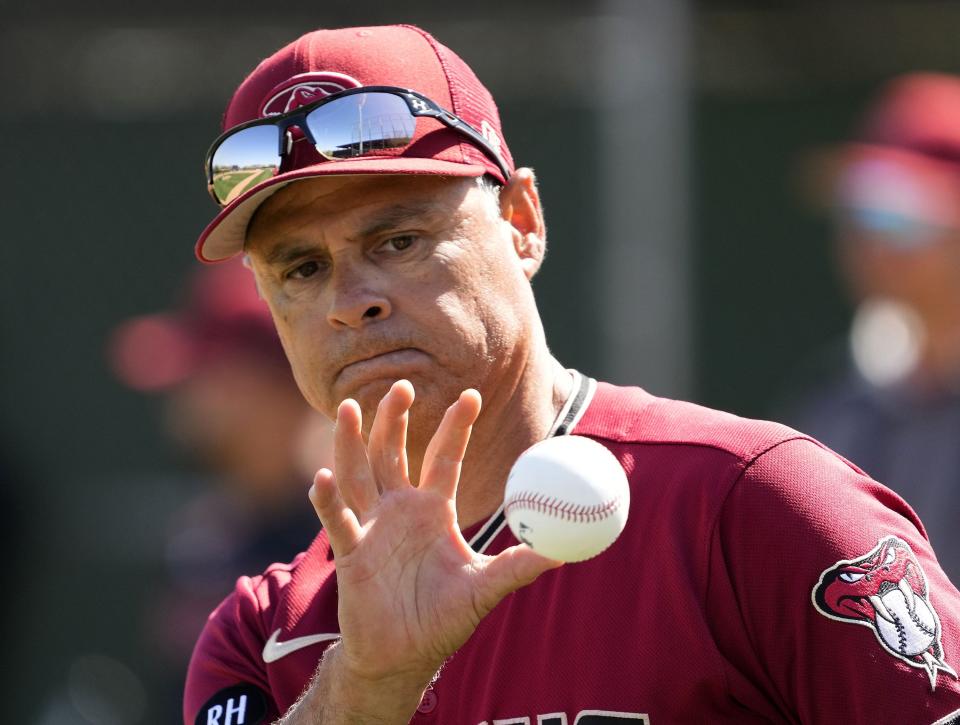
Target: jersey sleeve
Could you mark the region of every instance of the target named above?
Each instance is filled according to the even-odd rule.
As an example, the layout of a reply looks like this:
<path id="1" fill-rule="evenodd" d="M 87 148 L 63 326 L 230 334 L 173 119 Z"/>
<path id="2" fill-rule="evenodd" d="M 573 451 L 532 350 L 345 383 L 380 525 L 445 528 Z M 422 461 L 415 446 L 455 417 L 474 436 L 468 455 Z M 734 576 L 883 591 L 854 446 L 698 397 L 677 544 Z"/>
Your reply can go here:
<path id="1" fill-rule="evenodd" d="M 960 723 L 960 595 L 940 567 L 919 520 L 904 501 L 845 460 L 810 439 L 800 438 L 778 444 L 748 464 L 724 501 L 711 541 L 711 574 L 707 608 L 715 615 L 713 626 L 726 661 L 731 690 L 747 705 L 778 712 L 787 720 L 809 723 L 871 723 L 875 722 Z"/>
<path id="2" fill-rule="evenodd" d="M 185 688 L 183 713 L 185 725 L 225 725 L 229 723 L 243 723 L 249 725 L 274 722 L 279 716 L 276 705 L 271 696 L 262 655 L 265 638 L 263 634 L 256 588 L 256 578 L 241 577 L 236 588 L 209 617 L 195 647 L 188 669 Z"/>

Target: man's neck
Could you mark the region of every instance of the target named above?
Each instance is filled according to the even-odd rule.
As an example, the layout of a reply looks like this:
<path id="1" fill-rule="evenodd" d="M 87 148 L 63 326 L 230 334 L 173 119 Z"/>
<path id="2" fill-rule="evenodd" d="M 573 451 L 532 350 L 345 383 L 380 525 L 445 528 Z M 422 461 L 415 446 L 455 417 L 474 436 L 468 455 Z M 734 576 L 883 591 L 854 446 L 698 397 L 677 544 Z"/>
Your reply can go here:
<path id="1" fill-rule="evenodd" d="M 474 429 L 464 462 L 457 498 L 457 509 L 459 525 L 464 528 L 490 515 L 500 506 L 508 473 L 518 456 L 529 447 L 549 434 L 551 426 L 572 390 L 573 382 L 572 375 L 547 353 L 543 359 L 525 367 L 512 389 L 499 388 L 497 392 L 484 400 L 484 409 Z"/>

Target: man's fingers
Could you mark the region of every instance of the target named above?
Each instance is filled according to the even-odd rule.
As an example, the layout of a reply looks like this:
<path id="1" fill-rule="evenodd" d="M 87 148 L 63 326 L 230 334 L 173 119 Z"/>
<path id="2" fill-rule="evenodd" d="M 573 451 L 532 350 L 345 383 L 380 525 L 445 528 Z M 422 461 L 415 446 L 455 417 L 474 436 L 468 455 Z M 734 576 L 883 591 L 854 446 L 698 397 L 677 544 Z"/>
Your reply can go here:
<path id="1" fill-rule="evenodd" d="M 361 533 L 361 527 L 355 514 L 348 508 L 339 491 L 333 474 L 329 469 L 323 468 L 316 473 L 313 485 L 307 494 L 327 534 L 336 556 L 342 556 L 352 551 Z"/>
<path id="2" fill-rule="evenodd" d="M 506 549 L 494 557 L 487 560 L 483 569 L 479 591 L 481 605 L 486 608 L 485 614 L 493 609 L 503 597 L 532 582 L 546 571 L 562 566 L 563 562 L 542 556 L 525 545 L 517 545 Z"/>
<path id="3" fill-rule="evenodd" d="M 409 484 L 406 442 L 409 412 L 414 400 L 414 388 L 408 380 L 396 381 L 380 403 L 371 429 L 367 451 L 373 475 L 380 487 L 385 490 L 401 488 Z"/>
<path id="4" fill-rule="evenodd" d="M 359 405 L 353 399 L 346 399 L 339 405 L 334 438 L 334 450 L 335 466 L 339 491 L 347 505 L 359 516 L 374 506 L 378 499 L 379 493 L 369 465 L 367 454 L 361 431 L 362 417 Z"/>
<path id="5" fill-rule="evenodd" d="M 479 415 L 481 407 L 481 400 L 479 392 L 471 389 L 462 392 L 458 400 L 448 408 L 425 453 L 420 485 L 421 488 L 435 491 L 449 498 L 455 497 L 461 467 L 473 425 Z"/>

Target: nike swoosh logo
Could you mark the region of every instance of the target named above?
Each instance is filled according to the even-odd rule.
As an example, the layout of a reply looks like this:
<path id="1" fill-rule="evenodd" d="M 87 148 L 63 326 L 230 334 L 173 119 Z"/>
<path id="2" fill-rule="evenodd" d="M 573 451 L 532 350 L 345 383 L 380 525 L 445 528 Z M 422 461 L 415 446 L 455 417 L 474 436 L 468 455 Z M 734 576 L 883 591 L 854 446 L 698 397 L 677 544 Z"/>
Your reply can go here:
<path id="1" fill-rule="evenodd" d="M 265 663 L 271 663 L 300 649 L 320 643 L 339 639 L 341 635 L 337 633 L 311 635 L 298 637 L 282 642 L 278 638 L 282 630 L 276 629 L 265 644 L 262 653 L 262 657 Z"/>

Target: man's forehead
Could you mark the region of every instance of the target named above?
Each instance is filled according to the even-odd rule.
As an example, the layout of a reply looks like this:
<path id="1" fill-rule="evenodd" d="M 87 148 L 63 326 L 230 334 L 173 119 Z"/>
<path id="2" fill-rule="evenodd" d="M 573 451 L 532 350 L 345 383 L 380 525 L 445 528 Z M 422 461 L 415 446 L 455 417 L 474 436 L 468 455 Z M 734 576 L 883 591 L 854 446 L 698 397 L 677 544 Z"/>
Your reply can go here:
<path id="1" fill-rule="evenodd" d="M 319 206 L 341 208 L 401 197 L 440 194 L 455 190 L 459 182 L 475 183 L 473 179 L 459 179 L 430 175 L 400 174 L 359 174 L 322 176 L 298 180 L 283 188 L 264 203 L 263 208 L 268 212 L 276 206 Z"/>

